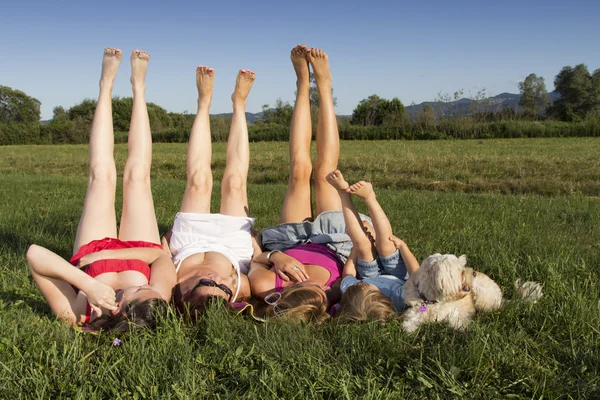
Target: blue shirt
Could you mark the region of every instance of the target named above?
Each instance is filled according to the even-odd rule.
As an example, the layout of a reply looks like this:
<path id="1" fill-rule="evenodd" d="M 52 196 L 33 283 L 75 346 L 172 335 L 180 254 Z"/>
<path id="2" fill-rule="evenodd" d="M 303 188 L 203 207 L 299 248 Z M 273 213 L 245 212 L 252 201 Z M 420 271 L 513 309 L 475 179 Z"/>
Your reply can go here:
<path id="1" fill-rule="evenodd" d="M 351 286 L 361 282 L 371 284 L 377 287 L 386 297 L 390 298 L 396 311 L 403 311 L 406 307 L 404 303 L 404 295 L 405 281 L 393 275 L 380 275 L 376 277 L 360 280 L 353 276 L 350 275 L 343 278 L 340 289 L 342 294 Z"/>

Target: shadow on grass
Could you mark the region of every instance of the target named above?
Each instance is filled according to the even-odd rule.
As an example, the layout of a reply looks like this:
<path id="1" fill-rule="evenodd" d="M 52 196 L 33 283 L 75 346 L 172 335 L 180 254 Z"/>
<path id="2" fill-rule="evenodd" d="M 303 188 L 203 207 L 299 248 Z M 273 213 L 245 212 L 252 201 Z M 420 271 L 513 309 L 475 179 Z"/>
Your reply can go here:
<path id="1" fill-rule="evenodd" d="M 0 300 L 9 306 L 18 306 L 22 303 L 25 303 L 32 311 L 41 316 L 54 318 L 53 314 L 50 308 L 46 302 L 38 298 L 33 294 L 25 294 L 21 292 L 13 290 L 6 291 L 0 291 Z"/>

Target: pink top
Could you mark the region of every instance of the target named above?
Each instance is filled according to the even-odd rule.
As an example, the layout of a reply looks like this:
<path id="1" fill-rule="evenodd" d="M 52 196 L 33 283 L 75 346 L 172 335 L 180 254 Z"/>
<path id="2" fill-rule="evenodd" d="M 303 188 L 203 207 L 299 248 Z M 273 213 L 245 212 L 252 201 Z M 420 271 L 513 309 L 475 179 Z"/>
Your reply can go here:
<path id="1" fill-rule="evenodd" d="M 294 258 L 303 264 L 309 264 L 321 266 L 330 272 L 330 277 L 325 285 L 330 286 L 340 277 L 344 265 L 336 253 L 323 244 L 308 243 L 299 245 L 285 251 L 284 253 Z M 276 273 L 275 278 L 275 290 L 280 293 L 283 289 L 283 281 Z"/>

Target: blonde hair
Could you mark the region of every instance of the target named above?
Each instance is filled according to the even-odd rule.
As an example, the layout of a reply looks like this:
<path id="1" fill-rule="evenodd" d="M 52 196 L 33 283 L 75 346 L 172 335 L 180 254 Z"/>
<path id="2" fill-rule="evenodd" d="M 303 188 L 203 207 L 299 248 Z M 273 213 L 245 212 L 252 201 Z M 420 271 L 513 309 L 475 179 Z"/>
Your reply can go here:
<path id="1" fill-rule="evenodd" d="M 354 285 L 350 286 L 342 296 L 340 303 L 341 307 L 336 318 L 341 322 L 358 322 L 377 321 L 384 322 L 393 317 L 395 311 L 392 301 L 379 290 L 366 283 L 361 282 Z"/>
<path id="2" fill-rule="evenodd" d="M 309 323 L 320 324 L 329 318 L 327 311 L 327 302 L 324 300 L 322 290 L 314 286 L 292 286 L 283 290 L 280 297 L 275 304 L 268 306 L 265 311 L 266 316 L 296 323 Z"/>

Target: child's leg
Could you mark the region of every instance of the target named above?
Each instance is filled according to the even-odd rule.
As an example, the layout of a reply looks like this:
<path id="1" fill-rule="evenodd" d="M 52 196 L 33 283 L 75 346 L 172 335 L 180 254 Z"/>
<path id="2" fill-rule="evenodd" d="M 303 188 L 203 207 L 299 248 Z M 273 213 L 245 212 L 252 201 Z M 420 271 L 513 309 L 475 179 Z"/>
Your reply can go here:
<path id="1" fill-rule="evenodd" d="M 396 252 L 396 248 L 393 242 L 389 239 L 392 234 L 392 228 L 390 222 L 381 206 L 377 200 L 371 183 L 363 181 L 361 181 L 352 185 L 348 188 L 348 192 L 358 196 L 364 200 L 369 212 L 369 216 L 371 217 L 376 234 L 376 246 L 378 254 L 382 257 L 388 256 Z"/>
<path id="2" fill-rule="evenodd" d="M 214 78 L 214 69 L 204 66 L 199 66 L 196 71 L 196 82 L 198 90 L 198 111 L 192 127 L 188 144 L 186 166 L 187 176 L 186 187 L 180 211 L 196 213 L 210 213 L 212 186 L 211 155 L 212 151 L 209 116 Z"/>
<path id="3" fill-rule="evenodd" d="M 335 188 L 328 184 L 327 175 L 332 171 L 337 169 L 340 151 L 339 135 L 332 95 L 332 79 L 327 54 L 322 50 L 311 48 L 306 55 L 312 66 L 320 100 L 316 141 L 317 145 L 317 155 L 314 174 L 316 211 L 317 215 L 325 211 L 342 210 L 341 200 Z"/>
<path id="4" fill-rule="evenodd" d="M 297 87 L 296 98 L 290 131 L 289 145 L 290 161 L 290 171 L 287 189 L 280 215 L 280 223 L 300 222 L 312 218 L 312 211 L 310 185 L 310 178 L 312 171 L 312 166 L 310 154 L 311 136 L 312 136 L 311 125 L 309 93 L 310 85 L 308 64 L 306 60 L 306 46 L 300 45 L 291 50 L 291 60 L 297 76 Z"/>
<path id="5" fill-rule="evenodd" d="M 347 193 L 348 184 L 339 170 L 335 170 L 327 175 L 326 179 L 332 187 L 336 189 L 341 200 L 343 214 L 346 226 L 346 232 L 352 241 L 353 249 L 353 253 L 357 259 L 356 268 L 360 278 L 378 276 L 380 272 L 376 261 L 371 242 L 365 233 L 362 223 L 349 193 Z"/>
<path id="6" fill-rule="evenodd" d="M 245 114 L 246 104 L 246 100 L 255 79 L 255 73 L 249 70 L 241 70 L 238 74 L 234 91 L 232 95 L 233 107 L 233 113 L 226 153 L 226 166 L 221 187 L 221 202 L 220 211 L 222 214 L 234 216 L 249 216 L 248 208 L 247 191 L 246 187 L 249 165 L 249 150 L 248 131 Z"/>
<path id="7" fill-rule="evenodd" d="M 120 240 L 140 240 L 160 244 L 160 239 L 153 202 L 150 179 L 150 174 L 152 159 L 152 142 L 150 126 L 145 97 L 145 78 L 150 55 L 144 51 L 134 50 L 131 56 L 131 65 L 132 69 L 131 80 L 133 91 L 133 98 L 132 113 L 128 141 L 128 156 L 123 175 L 123 212 L 121 218 L 119 236 Z"/>
<path id="8" fill-rule="evenodd" d="M 116 170 L 113 153 L 114 147 L 112 112 L 112 91 L 117 73 L 122 57 L 121 50 L 112 48 L 105 48 L 100 83 L 100 92 L 95 112 L 91 130 L 89 148 L 89 174 L 88 185 L 82 213 L 75 238 L 73 253 L 77 252 L 81 246 L 95 239 L 101 239 L 105 237 L 117 237 L 115 208 L 114 208 L 116 185 Z"/>

